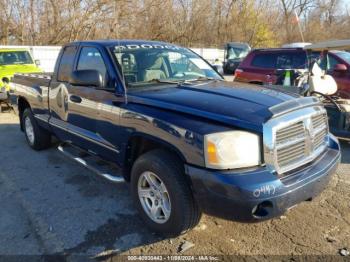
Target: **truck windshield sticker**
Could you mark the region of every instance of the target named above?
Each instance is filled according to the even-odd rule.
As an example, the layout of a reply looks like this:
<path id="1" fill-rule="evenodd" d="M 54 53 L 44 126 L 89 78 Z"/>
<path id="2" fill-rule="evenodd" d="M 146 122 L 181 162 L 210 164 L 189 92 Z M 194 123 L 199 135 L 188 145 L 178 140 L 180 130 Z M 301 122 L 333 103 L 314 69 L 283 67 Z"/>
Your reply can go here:
<path id="1" fill-rule="evenodd" d="M 132 44 L 128 45 L 123 45 L 115 46 L 115 49 L 120 51 L 121 50 L 130 49 L 128 50 L 143 49 L 162 49 L 179 50 L 184 50 L 185 48 L 180 47 L 172 45 L 168 45 L 152 44 L 143 44 L 139 45 L 135 44 Z"/>

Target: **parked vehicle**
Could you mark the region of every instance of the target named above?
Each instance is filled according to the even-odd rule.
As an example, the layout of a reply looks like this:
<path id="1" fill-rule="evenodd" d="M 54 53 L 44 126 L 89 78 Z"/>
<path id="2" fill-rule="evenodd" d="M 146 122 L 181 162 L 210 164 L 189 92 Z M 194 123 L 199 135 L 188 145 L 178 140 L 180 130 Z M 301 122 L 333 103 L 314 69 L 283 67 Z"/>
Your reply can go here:
<path id="1" fill-rule="evenodd" d="M 223 70 L 225 74 L 233 74 L 238 66 L 251 50 L 251 47 L 246 43 L 232 42 L 226 44 L 224 50 L 225 51 L 224 55 Z"/>
<path id="2" fill-rule="evenodd" d="M 343 89 L 339 90 L 339 86 L 334 77 L 329 73 L 340 73 L 347 74 L 343 70 L 348 68 L 343 64 L 338 64 L 339 60 L 335 60 L 333 54 L 343 55 L 347 56 L 346 52 L 337 51 L 333 51 L 333 49 L 341 49 L 350 48 L 350 40 L 340 40 L 338 41 L 330 41 L 318 43 L 311 45 L 305 46 L 305 50 L 309 53 L 317 51 L 322 54 L 320 59 L 309 65 L 309 70 L 302 73 L 294 72 L 294 74 L 298 76 L 292 81 L 291 86 L 267 86 L 272 88 L 292 92 L 306 96 L 316 96 L 321 98 L 321 100 L 327 111 L 330 131 L 342 140 L 350 140 L 350 99 L 343 98 L 348 92 Z M 328 68 L 333 68 L 333 70 L 325 70 Z M 285 75 L 283 71 L 279 75 Z M 282 85 L 282 79 L 278 84 Z"/>
<path id="3" fill-rule="evenodd" d="M 307 70 L 312 62 L 319 58 L 320 52 L 314 51 L 307 56 L 305 50 L 300 48 L 284 48 L 282 49 L 262 49 L 252 51 L 240 65 L 235 73 L 235 81 L 258 84 L 277 84 L 278 80 L 277 78 L 278 70 Z M 338 96 L 345 98 L 350 98 L 350 53 L 346 51 L 331 50 L 327 54 L 328 57 L 323 57 L 320 63 L 321 68 L 327 71 L 327 74 L 332 75 L 336 81 L 338 86 Z"/>
<path id="4" fill-rule="evenodd" d="M 32 72 L 36 73 L 38 72 L 42 72 L 40 68 L 37 65 L 38 61 L 34 62 L 34 61 L 29 51 L 25 49 L 9 49 L 1 48 L 0 51 L 0 90 L 3 86 L 9 92 L 9 83 L 12 77 L 16 73 L 23 73 Z"/>
<path id="5" fill-rule="evenodd" d="M 131 193 L 139 213 L 149 227 L 164 234 L 176 235 L 191 229 L 199 222 L 202 212 L 230 219 L 249 222 L 266 220 L 280 215 L 300 202 L 313 199 L 326 187 L 340 160 L 340 151 L 337 139 L 328 132 L 326 114 L 318 99 L 310 97 L 304 98 L 251 85 L 225 82 L 208 63 L 188 49 L 162 42 L 118 40 L 105 41 L 85 41 L 68 44 L 61 50 L 53 76 L 41 74 L 16 74 L 13 80 L 14 95 L 20 119 L 20 127 L 24 132 L 29 146 L 36 150 L 49 148 L 52 134 L 64 143 L 58 147 L 63 153 L 112 182 L 130 182 Z M 104 165 L 92 159 L 103 159 Z"/>
<path id="6" fill-rule="evenodd" d="M 305 50 L 301 48 L 272 48 L 270 49 L 256 49 L 249 53 L 249 54 L 240 64 L 235 72 L 235 76 L 234 81 L 243 82 L 262 85 L 266 83 L 273 84 L 277 84 L 276 70 L 291 69 L 304 70 L 308 69 L 308 60 L 313 60 L 319 56 L 319 52 L 311 53 L 309 59 Z"/>

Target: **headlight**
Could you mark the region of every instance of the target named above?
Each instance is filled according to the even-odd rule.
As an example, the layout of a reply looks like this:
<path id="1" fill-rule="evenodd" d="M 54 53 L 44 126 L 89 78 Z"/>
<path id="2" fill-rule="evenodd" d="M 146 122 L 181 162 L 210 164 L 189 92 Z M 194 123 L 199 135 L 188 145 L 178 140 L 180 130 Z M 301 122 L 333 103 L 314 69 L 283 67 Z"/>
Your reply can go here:
<path id="1" fill-rule="evenodd" d="M 243 131 L 229 131 L 227 132 L 222 132 L 205 135 L 204 140 L 205 159 L 206 167 L 216 169 L 229 169 L 249 167 L 259 165 L 261 162 L 261 156 L 259 136 L 255 134 Z"/>

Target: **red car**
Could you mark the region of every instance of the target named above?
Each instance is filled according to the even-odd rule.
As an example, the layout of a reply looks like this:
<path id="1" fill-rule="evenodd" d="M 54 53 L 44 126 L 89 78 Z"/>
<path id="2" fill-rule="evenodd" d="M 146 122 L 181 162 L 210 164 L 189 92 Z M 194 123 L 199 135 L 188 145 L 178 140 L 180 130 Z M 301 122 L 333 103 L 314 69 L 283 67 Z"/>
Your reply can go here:
<path id="1" fill-rule="evenodd" d="M 277 69 L 308 69 L 308 60 L 306 51 L 301 48 L 281 48 L 279 49 L 257 49 L 250 52 L 235 71 L 235 81 L 259 84 L 263 84 L 267 83 L 276 84 L 277 79 L 276 72 Z M 325 64 L 326 59 L 321 59 L 320 64 L 323 69 L 327 69 L 327 73 L 334 77 L 338 85 L 338 91 L 340 96 L 346 98 L 350 98 L 350 53 L 343 51 L 331 51 L 328 53 L 329 59 L 328 65 Z M 309 58 L 310 61 L 320 56 L 320 52 L 313 52 Z"/>

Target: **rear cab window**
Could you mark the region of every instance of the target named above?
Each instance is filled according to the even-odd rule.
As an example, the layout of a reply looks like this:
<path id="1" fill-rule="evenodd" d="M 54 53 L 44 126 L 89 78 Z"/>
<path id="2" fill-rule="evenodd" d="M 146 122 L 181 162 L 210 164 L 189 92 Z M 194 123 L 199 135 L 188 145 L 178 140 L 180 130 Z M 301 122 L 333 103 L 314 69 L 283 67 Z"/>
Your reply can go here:
<path id="1" fill-rule="evenodd" d="M 76 46 L 68 46 L 64 48 L 61 58 L 57 74 L 57 80 L 61 82 L 68 82 L 73 68 L 76 51 Z"/>

